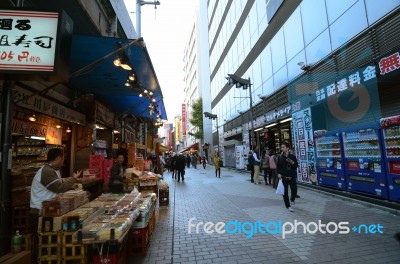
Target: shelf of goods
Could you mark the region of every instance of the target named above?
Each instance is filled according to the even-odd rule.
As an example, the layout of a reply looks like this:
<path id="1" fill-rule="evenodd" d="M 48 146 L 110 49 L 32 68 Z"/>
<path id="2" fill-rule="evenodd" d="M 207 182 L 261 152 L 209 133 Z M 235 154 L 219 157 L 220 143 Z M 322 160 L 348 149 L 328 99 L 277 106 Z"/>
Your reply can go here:
<path id="1" fill-rule="evenodd" d="M 119 257 L 124 257 L 125 253 L 121 255 L 121 250 L 125 250 L 125 244 L 128 238 L 128 233 L 133 225 L 143 226 L 143 221 L 148 221 L 150 217 L 148 215 L 154 211 L 156 195 L 154 194 L 144 196 L 135 189 L 130 194 L 103 194 L 93 201 L 82 204 L 66 196 L 58 199 L 60 202 L 52 201 L 48 203 L 43 211 L 44 215 L 39 218 L 39 224 L 38 228 L 39 234 L 39 263 L 46 263 L 50 262 L 59 263 L 100 263 L 101 258 L 101 254 L 92 252 L 103 244 L 110 243 L 118 244 L 121 246 L 118 251 Z M 63 212 L 69 209 L 78 204 L 80 206 L 66 213 Z M 51 205 L 52 209 L 47 209 Z"/>

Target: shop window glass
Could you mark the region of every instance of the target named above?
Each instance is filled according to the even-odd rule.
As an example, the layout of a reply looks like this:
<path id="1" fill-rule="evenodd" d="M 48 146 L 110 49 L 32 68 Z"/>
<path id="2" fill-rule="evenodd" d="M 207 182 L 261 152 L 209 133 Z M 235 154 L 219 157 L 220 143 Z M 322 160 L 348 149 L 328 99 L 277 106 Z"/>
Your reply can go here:
<path id="1" fill-rule="evenodd" d="M 261 56 L 261 63 L 263 79 L 265 80 L 271 77 L 272 75 L 272 69 L 271 56 L 270 45 L 267 45 L 262 52 L 260 56 Z"/>
<path id="2" fill-rule="evenodd" d="M 289 81 L 303 72 L 298 64 L 299 62 L 303 62 L 306 63 L 304 50 L 298 54 L 290 61 L 289 61 L 287 65 L 288 69 L 288 79 Z"/>
<path id="3" fill-rule="evenodd" d="M 361 3 L 362 5 L 364 4 L 362 0 L 326 0 L 326 5 L 328 14 L 328 18 L 329 24 L 331 24 L 335 21 L 344 13 L 350 8 L 357 2 Z"/>
<path id="4" fill-rule="evenodd" d="M 330 40 L 329 33 L 328 29 L 327 29 L 321 34 L 313 41 L 306 47 L 306 60 L 307 64 L 314 64 L 319 61 L 326 57 L 326 56 L 332 52 Z"/>
<path id="5" fill-rule="evenodd" d="M 285 24 L 284 26 L 285 44 L 287 60 L 291 60 L 298 52 L 304 48 L 303 35 L 301 24 L 300 8 L 297 8 L 294 13 L 293 13 Z"/>
<path id="6" fill-rule="evenodd" d="M 274 88 L 275 90 L 280 88 L 287 83 L 288 79 L 287 78 L 287 68 L 285 64 L 284 67 L 283 67 L 274 74 Z"/>
<path id="7" fill-rule="evenodd" d="M 268 79 L 263 82 L 263 90 L 262 95 L 265 96 L 271 95 L 274 92 L 273 79 L 272 77 Z"/>
<path id="8" fill-rule="evenodd" d="M 301 12 L 303 29 L 305 45 L 309 43 L 314 39 L 324 30 L 328 27 L 327 19 L 326 14 L 325 2 L 323 1 L 307 0 L 303 0 L 301 4 Z"/>
<path id="9" fill-rule="evenodd" d="M 274 73 L 284 65 L 286 64 L 286 57 L 285 52 L 284 45 L 283 31 L 281 28 L 274 37 L 271 42 L 271 47 L 272 59 Z"/>
<path id="10" fill-rule="evenodd" d="M 400 5 L 400 1 L 398 0 L 387 0 L 383 1 L 369 0 L 365 0 L 365 1 L 367 12 L 369 26 L 375 22 L 388 13 Z"/>
<path id="11" fill-rule="evenodd" d="M 367 22 L 364 5 L 364 1 L 360 1 L 354 5 L 336 21 L 330 26 L 331 37 L 332 49 L 334 50 L 338 48 L 360 32 L 367 27 Z"/>

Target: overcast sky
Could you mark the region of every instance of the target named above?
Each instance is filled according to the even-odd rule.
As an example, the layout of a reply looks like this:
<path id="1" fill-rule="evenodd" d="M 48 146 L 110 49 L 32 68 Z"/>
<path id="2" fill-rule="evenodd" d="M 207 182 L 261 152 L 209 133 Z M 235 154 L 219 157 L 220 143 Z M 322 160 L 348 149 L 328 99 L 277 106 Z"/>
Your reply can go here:
<path id="1" fill-rule="evenodd" d="M 183 88 L 183 54 L 185 46 L 188 40 L 188 34 L 193 24 L 194 20 L 193 16 L 195 8 L 198 6 L 198 0 L 159 0 L 160 3 L 155 10 L 153 5 L 141 5 L 141 34 L 144 39 L 164 96 L 164 101 L 169 123 L 173 121 L 174 117 L 181 113 L 181 105 L 184 99 Z M 136 0 L 124 0 L 129 11 L 136 12 Z M 133 23 L 136 29 L 136 14 L 132 13 L 131 16 Z"/>

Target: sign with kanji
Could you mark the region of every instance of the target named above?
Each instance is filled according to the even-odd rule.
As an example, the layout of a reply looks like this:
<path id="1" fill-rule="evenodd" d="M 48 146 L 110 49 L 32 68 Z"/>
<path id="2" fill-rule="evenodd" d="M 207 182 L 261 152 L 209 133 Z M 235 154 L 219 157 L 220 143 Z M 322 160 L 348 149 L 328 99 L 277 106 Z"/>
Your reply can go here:
<path id="1" fill-rule="evenodd" d="M 292 114 L 292 120 L 293 130 L 292 128 L 294 146 L 295 154 L 298 160 L 299 166 L 297 170 L 297 175 L 298 181 L 306 182 L 311 184 L 311 177 L 312 173 L 315 173 L 315 166 L 314 145 L 312 125 L 311 118 L 311 110 L 312 109 L 309 108 L 296 112 Z"/>
<path id="2" fill-rule="evenodd" d="M 186 136 L 187 131 L 186 129 L 187 123 L 187 119 L 186 104 L 182 104 L 182 135 L 185 136 Z"/>
<path id="3" fill-rule="evenodd" d="M 13 71 L 28 71 L 53 72 L 55 66 L 57 34 L 59 17 L 59 13 L 55 12 L 44 12 L 15 10 L 0 10 L 0 73 L 2 70 Z"/>
<path id="4" fill-rule="evenodd" d="M 400 69 L 400 56 L 399 52 L 396 52 L 386 57 L 381 58 L 378 64 L 379 66 L 380 75 L 384 75 L 395 71 Z"/>

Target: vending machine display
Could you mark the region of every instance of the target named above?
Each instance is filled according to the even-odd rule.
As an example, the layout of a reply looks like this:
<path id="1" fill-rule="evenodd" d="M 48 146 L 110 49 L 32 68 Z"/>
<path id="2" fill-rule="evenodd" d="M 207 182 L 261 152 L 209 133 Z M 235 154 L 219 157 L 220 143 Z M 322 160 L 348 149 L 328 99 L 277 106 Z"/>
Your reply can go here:
<path id="1" fill-rule="evenodd" d="M 316 150 L 316 164 L 317 176 L 319 185 L 324 186 L 331 187 L 343 190 L 346 190 L 347 188 L 345 173 L 345 169 L 342 165 L 343 158 L 342 143 L 341 133 L 337 131 L 325 132 L 327 131 L 315 131 L 314 135 Z"/>
<path id="2" fill-rule="evenodd" d="M 380 129 L 369 127 L 350 131 L 342 132 L 343 140 L 343 144 L 346 170 L 347 189 L 352 192 L 357 192 L 371 195 L 383 198 L 388 200 L 387 182 L 383 162 L 381 144 L 381 136 Z"/>
<path id="3" fill-rule="evenodd" d="M 383 142 L 385 149 L 387 183 L 388 182 L 389 199 L 395 201 L 400 202 L 400 116 L 393 116 L 395 117 L 381 118 L 381 126 L 383 137 Z"/>

